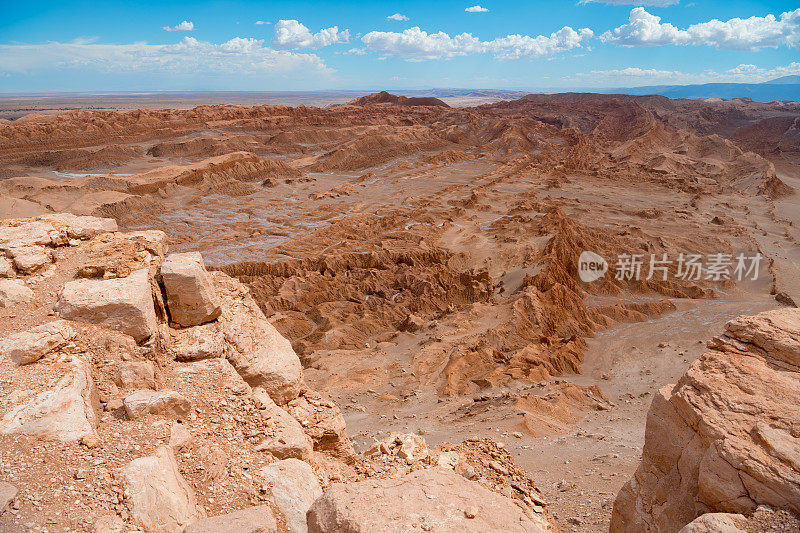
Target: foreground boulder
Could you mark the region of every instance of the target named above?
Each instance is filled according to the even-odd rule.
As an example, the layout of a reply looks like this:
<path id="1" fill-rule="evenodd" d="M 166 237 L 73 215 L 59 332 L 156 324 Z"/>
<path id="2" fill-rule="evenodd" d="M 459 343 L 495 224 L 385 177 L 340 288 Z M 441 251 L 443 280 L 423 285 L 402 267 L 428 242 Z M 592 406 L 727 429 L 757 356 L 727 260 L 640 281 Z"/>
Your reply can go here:
<path id="1" fill-rule="evenodd" d="M 272 533 L 277 532 L 277 523 L 269 506 L 257 506 L 224 515 L 204 519 L 187 526 L 182 533 Z"/>
<path id="2" fill-rule="evenodd" d="M 121 363 L 117 368 L 115 372 L 114 381 L 118 386 L 127 389 L 156 389 L 155 371 L 153 363 L 149 361 L 130 361 Z"/>
<path id="3" fill-rule="evenodd" d="M 8 249 L 8 253 L 12 258 L 14 265 L 18 271 L 26 274 L 30 274 L 49 264 L 53 261 L 53 256 L 51 251 L 47 248 L 40 246 L 22 246 Z"/>
<path id="4" fill-rule="evenodd" d="M 222 313 L 216 293 L 206 270 L 201 254 L 197 252 L 170 254 L 163 263 L 160 270 L 162 281 L 165 289 L 170 317 L 172 321 L 184 327 L 196 326 L 214 320 Z"/>
<path id="5" fill-rule="evenodd" d="M 727 324 L 725 334 L 708 343 L 711 350 L 697 360 L 675 386 L 664 387 L 655 397 L 648 414 L 642 461 L 633 478 L 622 488 L 615 501 L 611 525 L 611 532 L 676 532 L 701 514 L 718 512 L 748 514 L 763 504 L 800 513 L 800 411 L 800 308 L 769 311 L 752 317 L 740 317 Z"/>
<path id="6" fill-rule="evenodd" d="M 308 513 L 308 533 L 358 533 L 407 532 L 425 530 L 440 532 L 543 532 L 547 530 L 526 516 L 520 508 L 509 500 L 449 470 L 439 467 L 413 472 L 399 479 L 370 480 L 349 484 L 333 484 L 312 506 Z"/>
<path id="7" fill-rule="evenodd" d="M 148 269 L 141 269 L 131 273 L 129 277 L 103 280 L 87 279 L 72 281 L 65 284 L 60 294 L 56 309 L 62 318 L 101 325 L 128 334 L 138 342 L 143 342 L 156 333 L 158 323 L 154 307 Z"/>
<path id="8" fill-rule="evenodd" d="M 699 517 L 682 528 L 679 533 L 745 533 L 743 528 L 745 520 L 742 515 L 723 513 L 707 513 Z"/>
<path id="9" fill-rule="evenodd" d="M 94 409 L 94 387 L 88 365 L 80 358 L 74 357 L 68 364 L 67 371 L 53 388 L 41 392 L 27 402 L 11 409 L 0 421 L 0 433 L 33 435 L 43 438 L 62 441 L 77 441 L 86 437 L 96 438 L 96 428 L 97 420 Z"/>
<path id="10" fill-rule="evenodd" d="M 17 364 L 22 365 L 33 363 L 42 357 L 62 347 L 75 337 L 75 332 L 68 322 L 63 320 L 59 320 L 38 326 L 26 331 L 12 334 L 0 341 L 0 356 L 7 357 Z"/>
<path id="11" fill-rule="evenodd" d="M 265 488 L 269 491 L 271 501 L 284 517 L 287 528 L 291 533 L 304 533 L 308 532 L 306 514 L 316 499 L 322 496 L 322 489 L 310 466 L 305 462 L 295 459 L 286 459 L 269 465 L 261 469 L 261 475 L 264 480 Z"/>
<path id="12" fill-rule="evenodd" d="M 25 285 L 22 281 L 10 279 L 0 279 L 0 308 L 9 307 L 28 304 L 33 300 L 34 294 L 32 290 Z"/>
<path id="13" fill-rule="evenodd" d="M 180 533 L 184 527 L 205 517 L 205 512 L 197 504 L 195 493 L 182 477 L 171 450 L 164 445 L 156 450 L 155 455 L 132 460 L 123 470 L 123 476 L 125 480 L 131 506 L 131 513 L 134 521 L 149 533 Z"/>

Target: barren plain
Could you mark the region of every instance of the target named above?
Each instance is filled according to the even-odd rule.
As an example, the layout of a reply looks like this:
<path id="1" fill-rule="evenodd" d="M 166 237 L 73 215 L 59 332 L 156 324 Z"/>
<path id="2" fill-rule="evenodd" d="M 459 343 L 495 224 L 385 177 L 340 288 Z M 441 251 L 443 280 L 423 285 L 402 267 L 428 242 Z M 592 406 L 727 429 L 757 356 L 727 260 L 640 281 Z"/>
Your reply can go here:
<path id="1" fill-rule="evenodd" d="M 609 531 L 616 494 L 635 473 L 642 457 L 648 408 L 663 387 L 677 382 L 707 349 L 706 344 L 738 316 L 798 306 L 800 295 L 800 104 L 793 102 L 674 100 L 658 96 L 574 94 L 535 95 L 465 108 L 431 97 L 400 97 L 379 93 L 325 106 L 204 105 L 188 109 L 83 110 L 0 119 L 0 220 L 65 213 L 114 219 L 121 231 L 164 230 L 171 252 L 200 252 L 207 267 L 244 283 L 265 316 L 299 356 L 306 384 L 339 405 L 356 453 L 366 452 L 392 435 L 412 433 L 443 449 L 473 439 L 495 439 L 534 480 L 554 524 L 561 531 Z M 762 255 L 760 274 L 743 279 L 680 275 L 677 258 L 682 255 Z M 82 530 L 78 517 L 45 526 L 40 506 L 24 500 L 17 514 L 0 516 L 0 530 Z M 51 317 L 57 285 L 54 281 L 36 312 L 0 307 L 3 335 L 22 331 Z M 609 271 L 595 282 L 581 281 L 577 259 L 586 250 L 606 258 Z M 616 276 L 617 258 L 623 254 L 645 257 L 641 276 Z M 244 507 L 244 499 L 226 507 L 202 494 L 209 515 Z M 671 258 L 663 275 L 647 276 L 650 256 Z M 13 463 L 22 451 L 3 440 L 0 468 Z M 355 479 L 359 474 L 344 470 L 326 480 Z M 187 393 L 202 406 L 202 386 Z M 783 516 L 785 530 L 798 524 Z"/>

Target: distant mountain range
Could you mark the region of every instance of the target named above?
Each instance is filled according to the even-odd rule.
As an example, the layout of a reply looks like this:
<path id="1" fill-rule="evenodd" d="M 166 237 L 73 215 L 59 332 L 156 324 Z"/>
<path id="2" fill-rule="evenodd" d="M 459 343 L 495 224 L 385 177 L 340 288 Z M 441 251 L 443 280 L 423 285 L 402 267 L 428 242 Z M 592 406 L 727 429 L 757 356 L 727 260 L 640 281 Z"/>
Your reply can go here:
<path id="1" fill-rule="evenodd" d="M 709 98 L 723 98 L 728 99 L 748 97 L 756 101 L 767 102 L 773 100 L 787 100 L 800 101 L 800 76 L 794 75 L 782 77 L 762 83 L 753 84 L 747 83 L 714 83 L 691 85 L 666 85 L 625 88 L 604 89 L 596 91 L 603 93 L 621 93 L 641 95 L 646 94 L 658 94 L 672 98 L 686 98 L 690 99 Z"/>
<path id="2" fill-rule="evenodd" d="M 783 100 L 800 101 L 800 75 L 791 75 L 760 83 L 714 83 L 691 85 L 660 85 L 636 87 L 594 88 L 579 89 L 562 87 L 548 90 L 523 91 L 437 88 L 428 90 L 393 91 L 399 94 L 439 97 L 472 96 L 495 97 L 501 99 L 516 99 L 532 92 L 536 93 L 584 92 L 591 92 L 603 94 L 624 94 L 643 95 L 656 94 L 674 98 L 698 99 L 717 98 L 731 99 L 746 97 L 762 102 L 774 100 Z"/>

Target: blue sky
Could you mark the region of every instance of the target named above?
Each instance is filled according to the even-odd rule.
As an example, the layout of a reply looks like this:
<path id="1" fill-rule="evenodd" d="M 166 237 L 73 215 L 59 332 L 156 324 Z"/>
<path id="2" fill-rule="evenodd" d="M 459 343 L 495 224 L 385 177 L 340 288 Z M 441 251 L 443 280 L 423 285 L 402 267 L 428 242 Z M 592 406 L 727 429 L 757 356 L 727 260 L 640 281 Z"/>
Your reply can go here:
<path id="1" fill-rule="evenodd" d="M 581 88 L 698 83 L 724 81 L 759 82 L 779 76 L 800 73 L 800 11 L 796 2 L 643 0 L 501 2 L 497 1 L 313 2 L 198 1 L 194 2 L 48 2 L 22 3 L 3 1 L 0 23 L 0 92 L 200 90 L 263 90 L 386 89 L 441 87 L 519 89 Z"/>

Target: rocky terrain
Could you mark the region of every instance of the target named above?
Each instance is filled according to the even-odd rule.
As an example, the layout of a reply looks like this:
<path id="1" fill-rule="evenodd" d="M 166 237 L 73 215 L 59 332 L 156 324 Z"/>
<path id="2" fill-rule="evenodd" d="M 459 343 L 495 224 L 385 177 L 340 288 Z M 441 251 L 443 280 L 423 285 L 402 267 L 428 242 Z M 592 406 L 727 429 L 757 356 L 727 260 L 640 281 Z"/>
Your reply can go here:
<path id="1" fill-rule="evenodd" d="M 741 530 L 792 530 L 798 508 L 796 396 L 799 278 L 800 105 L 790 102 L 712 101 L 587 94 L 537 95 L 467 109 L 438 100 L 378 93 L 327 108 L 217 105 L 184 110 L 78 111 L 0 121 L 0 283 L 0 417 L 1 530 L 196 531 L 383 531 L 389 522 L 414 530 L 535 531 L 708 531 L 712 518 Z M 709 267 L 687 276 L 677 258 L 692 255 L 710 260 L 716 253 L 733 260 L 727 276 L 715 276 Z M 578 259 L 585 250 L 606 258 L 608 271 L 594 282 L 582 279 Z M 758 273 L 732 275 L 738 253 L 763 257 Z M 644 257 L 640 275 L 618 273 L 617 257 Z M 653 276 L 650 257 L 672 259 Z"/>
<path id="2" fill-rule="evenodd" d="M 0 300 L 8 314 L 6 335 L 0 342 L 3 417 L 0 421 L 0 466 L 3 476 L 0 525 L 3 531 L 264 531 L 336 531 L 346 527 L 361 531 L 381 531 L 395 520 L 423 530 L 446 525 L 449 530 L 555 531 L 537 487 L 500 444 L 475 440 L 448 451 L 430 449 L 420 436 L 396 433 L 361 456 L 353 451 L 339 407 L 305 383 L 300 361 L 289 343 L 266 319 L 244 285 L 220 272 L 207 273 L 200 253 L 167 253 L 166 234 L 157 230 L 121 234 L 114 220 L 65 214 L 35 219 L 11 219 L 0 225 L 2 248 L 14 257 L 13 277 L 0 280 L 10 296 Z M 17 251 L 21 249 L 43 261 L 22 269 Z M 394 509 L 394 515 L 370 512 L 377 505 Z M 366 507 L 362 514 L 349 502 L 354 498 Z"/>

